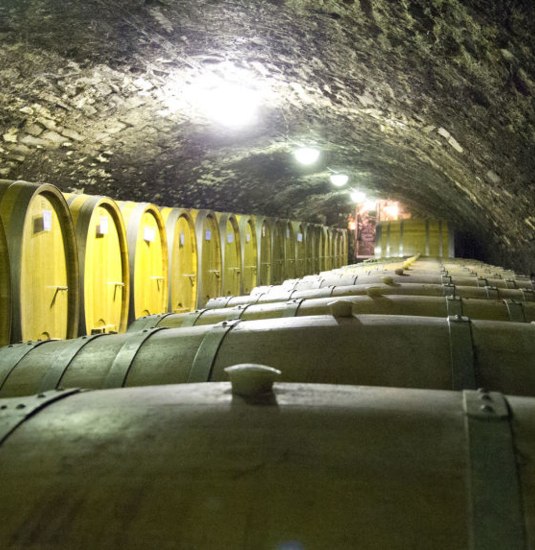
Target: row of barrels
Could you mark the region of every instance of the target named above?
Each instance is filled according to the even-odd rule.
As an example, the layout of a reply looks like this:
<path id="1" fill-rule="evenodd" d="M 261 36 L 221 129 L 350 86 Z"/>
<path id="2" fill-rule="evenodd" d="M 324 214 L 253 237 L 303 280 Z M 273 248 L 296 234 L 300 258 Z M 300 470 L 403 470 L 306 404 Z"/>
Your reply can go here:
<path id="1" fill-rule="evenodd" d="M 509 394 L 535 396 L 535 375 L 531 366 L 535 357 L 535 292 L 529 288 L 495 288 L 501 295 L 490 293 L 485 297 L 470 292 L 489 290 L 477 286 L 477 275 L 462 277 L 463 286 L 455 287 L 442 267 L 439 275 L 424 275 L 431 271 L 421 269 L 428 261 L 416 257 L 398 264 L 404 266 L 378 271 L 380 278 L 409 277 L 415 272 L 417 282 L 378 284 L 375 276 L 367 275 L 363 283 L 319 286 L 328 273 L 316 276 L 316 288 L 257 293 L 240 297 L 215 299 L 204 308 L 185 313 L 144 316 L 132 323 L 125 334 L 108 335 L 99 333 L 67 341 L 38 341 L 8 346 L 0 349 L 0 396 L 17 396 L 64 387 L 107 388 L 130 386 L 218 381 L 226 380 L 225 369 L 237 363 L 267 364 L 283 372 L 284 382 L 355 384 L 442 389 L 473 389 L 482 386 Z M 367 268 L 363 266 L 332 271 L 330 276 L 335 277 Z M 529 279 L 517 278 L 517 285 L 528 284 Z"/>
<path id="2" fill-rule="evenodd" d="M 247 292 L 259 283 L 281 282 L 285 277 L 301 276 L 347 263 L 347 235 L 344 231 L 319 225 L 254 216 L 177 208 L 161 208 L 149 203 L 116 202 L 107 197 L 63 194 L 53 185 L 0 180 L 0 343 L 75 337 L 79 335 L 125 331 L 128 323 L 143 315 L 167 312 L 187 312 L 220 295 L 237 295 Z"/>
<path id="3" fill-rule="evenodd" d="M 75 547 L 98 548 L 256 548 L 294 550 L 333 548 L 527 550 L 535 543 L 535 371 L 535 323 L 530 322 L 534 304 L 530 278 L 508 273 L 505 277 L 491 267 L 415 256 L 342 268 L 254 290 L 250 295 L 214 299 L 199 311 L 141 318 L 124 334 L 95 334 L 68 341 L 46 341 L 12 345 L 0 349 L 0 482 L 2 486 L 0 538 L 8 548 Z M 505 312 L 523 310 L 523 321 Z M 479 290 L 487 295 L 464 295 Z"/>
<path id="4" fill-rule="evenodd" d="M 379 222 L 376 226 L 376 239 L 374 251 L 375 257 L 380 258 L 400 257 L 413 255 L 419 253 L 428 256 L 446 259 L 455 257 L 455 241 L 453 228 L 446 220 L 424 219 L 412 219 Z"/>

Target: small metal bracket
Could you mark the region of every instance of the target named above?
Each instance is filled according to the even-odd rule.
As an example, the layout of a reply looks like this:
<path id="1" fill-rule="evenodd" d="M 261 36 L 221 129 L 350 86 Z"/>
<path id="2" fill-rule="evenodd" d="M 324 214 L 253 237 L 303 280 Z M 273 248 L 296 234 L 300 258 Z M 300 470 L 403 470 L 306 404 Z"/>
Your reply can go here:
<path id="1" fill-rule="evenodd" d="M 51 390 L 57 388 L 62 378 L 72 362 L 82 348 L 83 348 L 90 342 L 95 339 L 105 335 L 105 333 L 99 333 L 93 335 L 80 337 L 76 339 L 64 341 L 61 351 L 55 356 L 55 360 L 46 371 L 41 381 L 39 388 L 40 392 Z"/>
<path id="2" fill-rule="evenodd" d="M 507 288 L 515 289 L 518 288 L 516 281 L 517 280 L 511 279 L 507 279 L 505 281 L 506 285 L 506 289 Z"/>
<path id="3" fill-rule="evenodd" d="M 446 302 L 447 316 L 463 316 L 463 301 L 461 297 L 451 296 L 446 296 Z"/>
<path id="4" fill-rule="evenodd" d="M 524 308 L 522 302 L 517 302 L 513 300 L 505 299 L 504 302 L 507 308 L 510 321 L 515 322 L 525 323 L 526 321 L 525 313 Z"/>
<path id="5" fill-rule="evenodd" d="M 494 286 L 491 286 L 487 285 L 483 288 L 485 288 L 487 299 L 494 299 L 498 300 L 500 297 L 500 293 L 498 288 Z"/>
<path id="6" fill-rule="evenodd" d="M 451 276 L 449 275 L 441 275 L 441 281 L 443 285 L 451 285 L 453 284 L 453 280 Z"/>
<path id="7" fill-rule="evenodd" d="M 72 395 L 81 391 L 79 388 L 65 390 L 55 390 L 45 393 L 40 393 L 36 395 L 12 398 L 6 398 L 0 399 L 0 445 L 23 423 L 31 416 L 54 402 Z"/>
<path id="8" fill-rule="evenodd" d="M 488 279 L 483 277 L 477 277 L 477 286 L 480 287 L 487 287 L 489 286 Z"/>
<path id="9" fill-rule="evenodd" d="M 452 376 L 452 390 L 471 389 L 475 389 L 477 386 L 476 382 L 475 361 L 470 318 L 459 315 L 447 317 L 449 330 L 450 348 L 450 356 Z"/>
<path id="10" fill-rule="evenodd" d="M 299 299 L 293 299 L 287 302 L 286 302 L 282 317 L 286 318 L 287 317 L 293 317 L 297 316 L 298 311 L 300 307 L 304 300 L 304 297 Z"/>
<path id="11" fill-rule="evenodd" d="M 52 341 L 54 340 L 41 340 L 37 341 L 31 341 L 24 343 L 10 345 L 3 347 L 0 351 L 0 391 L 11 374 L 28 353 L 37 347 Z"/>
<path id="12" fill-rule="evenodd" d="M 469 471 L 470 550 L 504 549 L 511 550 L 526 550 L 526 545 L 521 495 L 510 421 L 511 415 L 507 401 L 501 393 L 480 390 L 463 392 L 463 404 L 465 416 L 465 427 L 468 443 L 467 447 Z"/>
<path id="13" fill-rule="evenodd" d="M 166 330 L 166 327 L 153 327 L 129 335 L 121 348 L 118 352 L 110 368 L 102 386 L 104 388 L 112 388 L 123 387 L 131 367 L 136 355 L 147 339 L 156 333 L 162 330 Z"/>
<path id="14" fill-rule="evenodd" d="M 456 293 L 456 286 L 453 284 L 447 283 L 449 284 L 444 284 L 442 285 L 443 291 L 443 295 L 447 297 L 455 297 Z"/>
<path id="15" fill-rule="evenodd" d="M 189 371 L 187 381 L 189 383 L 202 382 L 206 382 L 210 380 L 212 369 L 218 352 L 224 339 L 231 330 L 240 323 L 239 319 L 234 321 L 224 321 L 215 325 L 207 332 L 198 348 Z"/>

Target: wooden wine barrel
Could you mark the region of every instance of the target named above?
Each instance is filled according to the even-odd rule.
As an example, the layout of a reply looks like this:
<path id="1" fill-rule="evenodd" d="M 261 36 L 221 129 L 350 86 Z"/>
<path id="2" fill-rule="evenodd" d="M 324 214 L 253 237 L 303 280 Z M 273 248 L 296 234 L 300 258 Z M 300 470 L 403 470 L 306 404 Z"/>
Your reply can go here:
<path id="1" fill-rule="evenodd" d="M 272 277 L 271 284 L 278 284 L 282 282 L 286 276 L 285 247 L 286 223 L 282 220 L 273 220 L 272 231 Z"/>
<path id="2" fill-rule="evenodd" d="M 126 224 L 129 256 L 130 284 L 129 323 L 142 316 L 167 311 L 168 303 L 168 249 L 164 222 L 157 206 L 150 203 L 118 202 Z"/>
<path id="3" fill-rule="evenodd" d="M 197 247 L 194 222 L 190 210 L 179 208 L 164 208 L 160 211 L 165 222 L 168 246 L 169 283 L 168 294 L 168 311 L 175 313 L 181 313 L 191 311 L 196 307 L 197 293 L 198 268 Z"/>
<path id="4" fill-rule="evenodd" d="M 534 400 L 481 391 L 452 392 L 276 383 L 270 392 L 242 396 L 232 392 L 228 383 L 85 392 L 67 391 L 0 401 L 4 423 L 0 449 L 0 483 L 2 487 L 0 539 L 17 548 L 70 550 L 74 548 L 171 548 L 220 549 L 249 548 L 298 550 L 305 549 L 414 550 L 493 549 L 524 550 L 535 535 L 535 471 Z M 245 377 L 255 366 L 239 367 Z"/>
<path id="5" fill-rule="evenodd" d="M 415 316 L 446 317 L 450 315 L 464 315 L 474 319 L 520 322 L 535 322 L 535 302 L 516 302 L 512 300 L 503 300 L 499 301 L 453 297 L 392 295 L 388 296 L 365 296 L 347 297 L 333 300 L 333 298 L 300 299 L 260 304 L 240 305 L 230 308 L 210 309 L 206 308 L 185 314 L 166 314 L 150 316 L 138 319 L 129 328 L 129 332 L 157 326 L 176 328 L 184 326 L 204 325 L 239 319 L 244 320 L 253 320 L 329 314 L 333 307 L 348 307 L 352 314 L 408 315 Z"/>
<path id="6" fill-rule="evenodd" d="M 445 257 L 454 257 L 454 240 L 453 231 L 446 221 L 438 220 L 429 220 L 409 219 L 399 221 L 381 222 L 376 225 L 376 248 L 375 255 L 379 257 L 400 256 L 414 254 L 419 252 L 426 256 Z"/>
<path id="7" fill-rule="evenodd" d="M 65 200 L 59 190 L 51 184 L 35 184 L 27 182 L 0 180 L 0 214 L 5 230 L 9 254 L 11 281 L 12 325 L 11 342 L 34 339 L 71 338 L 77 336 L 80 302 L 78 265 L 75 238 L 71 215 Z"/>
<path id="8" fill-rule="evenodd" d="M 258 253 L 257 234 L 255 220 L 254 216 L 238 215 L 239 225 L 239 240 L 241 244 L 240 257 L 241 255 L 241 286 L 239 294 L 247 294 L 257 285 Z"/>
<path id="9" fill-rule="evenodd" d="M 10 268 L 8 246 L 1 217 L 0 218 L 0 346 L 4 346 L 10 342 L 11 328 L 11 291 Z"/>
<path id="10" fill-rule="evenodd" d="M 197 307 L 202 307 L 211 299 L 221 295 L 221 287 L 222 265 L 221 248 L 218 224 L 215 214 L 207 210 L 202 210 L 196 213 L 195 222 L 195 229 L 197 244 L 198 270 L 198 278 Z"/>
<path id="11" fill-rule="evenodd" d="M 272 235 L 272 222 L 268 218 L 262 217 L 256 217 L 256 229 L 257 233 L 256 237 L 257 243 L 257 269 L 258 277 L 257 284 L 268 285 L 272 283 L 272 264 L 273 252 L 272 248 L 273 244 Z"/>
<path id="12" fill-rule="evenodd" d="M 304 224 L 299 222 L 291 222 L 293 233 L 295 240 L 294 244 L 295 250 L 295 277 L 303 277 L 307 273 L 306 264 L 307 254 L 305 238 L 306 238 L 306 229 Z"/>
<path id="13" fill-rule="evenodd" d="M 126 233 L 122 215 L 116 203 L 108 197 L 67 194 L 66 197 L 73 219 L 76 237 L 80 275 L 80 286 L 79 291 L 81 298 L 79 325 L 79 334 L 83 335 L 98 332 L 123 332 L 127 329 L 130 286 L 129 262 Z"/>
<path id="14" fill-rule="evenodd" d="M 471 389 L 479 387 L 520 395 L 535 395 L 535 324 L 473 320 L 460 316 L 442 318 L 381 315 L 353 315 L 343 304 L 333 315 L 250 321 L 235 321 L 212 325 L 173 329 L 157 328 L 122 334 L 87 337 L 76 340 L 14 345 L 0 349 L 0 396 L 26 395 L 59 387 L 104 388 L 224 380 L 224 368 L 237 363 L 267 363 L 282 370 L 284 380 L 294 382 L 375 385 L 437 389 Z"/>
<path id="15" fill-rule="evenodd" d="M 206 308 L 215 308 L 243 306 L 249 304 L 278 302 L 291 300 L 366 295 L 374 297 L 384 295 L 445 296 L 494 300 L 506 299 L 521 302 L 535 302 L 535 291 L 525 289 L 507 289 L 484 287 L 457 286 L 449 284 L 440 285 L 430 284 L 403 284 L 369 283 L 364 284 L 337 286 L 332 285 L 321 288 L 302 290 L 293 290 L 284 287 L 277 291 L 269 291 L 274 287 L 266 287 L 258 292 L 249 296 L 233 297 L 222 297 L 211 300 L 206 304 Z"/>
<path id="16" fill-rule="evenodd" d="M 392 271 L 362 272 L 348 270 L 341 272 L 331 272 L 299 279 L 287 280 L 283 284 L 271 286 L 267 293 L 278 293 L 282 290 L 306 290 L 331 286 L 338 286 L 380 283 L 386 281 L 393 285 L 402 284 L 434 284 L 438 285 L 449 284 L 460 286 L 467 286 L 499 288 L 519 288 L 529 290 L 533 289 L 531 282 L 515 281 L 500 279 L 487 279 L 470 276 L 431 275 L 418 272 L 405 271 L 401 274 Z M 257 293 L 257 289 L 253 289 L 252 293 Z"/>
<path id="17" fill-rule="evenodd" d="M 221 289 L 221 295 L 240 295 L 242 277 L 241 254 L 241 249 L 239 223 L 235 215 L 227 213 L 215 213 L 218 220 L 221 246 L 222 266 Z"/>
<path id="18" fill-rule="evenodd" d="M 296 235 L 291 221 L 287 220 L 282 221 L 283 228 L 284 248 L 284 279 L 292 278 L 296 278 Z"/>

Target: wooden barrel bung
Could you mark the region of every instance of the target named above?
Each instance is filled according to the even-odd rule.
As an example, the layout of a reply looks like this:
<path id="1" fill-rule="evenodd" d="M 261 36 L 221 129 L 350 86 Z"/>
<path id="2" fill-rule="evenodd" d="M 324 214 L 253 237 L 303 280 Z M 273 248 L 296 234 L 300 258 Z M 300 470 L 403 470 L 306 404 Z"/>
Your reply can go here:
<path id="1" fill-rule="evenodd" d="M 0 183 L 0 213 L 4 226 L 8 245 L 11 277 L 12 309 L 12 322 L 11 341 L 15 341 L 75 337 L 78 333 L 79 309 L 80 305 L 78 265 L 75 236 L 70 212 L 65 200 L 59 190 L 51 184 L 37 184 L 21 181 L 2 181 Z"/>
<path id="2" fill-rule="evenodd" d="M 189 210 L 178 208 L 163 208 L 162 213 L 166 226 L 169 255 L 169 312 L 180 313 L 193 310 L 196 306 L 197 294 L 198 269 L 197 246 L 193 216 Z"/>
<path id="3" fill-rule="evenodd" d="M 73 219 L 76 237 L 80 270 L 80 294 L 82 298 L 80 312 L 79 331 L 80 335 L 102 332 L 124 332 L 127 328 L 130 286 L 130 273 L 126 232 L 121 211 L 114 201 L 106 197 L 70 194 L 66 196 Z"/>
<path id="4" fill-rule="evenodd" d="M 118 204 L 125 220 L 129 255 L 130 281 L 129 323 L 141 316 L 167 311 L 168 303 L 168 256 L 167 241 L 164 223 L 157 206 L 148 203 L 120 202 Z"/>

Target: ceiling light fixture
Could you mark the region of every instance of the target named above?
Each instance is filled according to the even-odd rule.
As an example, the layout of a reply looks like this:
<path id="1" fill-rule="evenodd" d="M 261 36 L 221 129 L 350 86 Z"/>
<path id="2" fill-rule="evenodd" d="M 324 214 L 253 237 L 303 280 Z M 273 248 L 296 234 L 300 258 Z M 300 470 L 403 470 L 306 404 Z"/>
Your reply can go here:
<path id="1" fill-rule="evenodd" d="M 334 186 L 338 187 L 342 187 L 347 184 L 349 180 L 349 176 L 345 174 L 339 173 L 332 173 L 330 176 L 330 181 Z"/>
<path id="2" fill-rule="evenodd" d="M 294 155 L 295 159 L 301 164 L 306 166 L 314 164 L 319 159 L 320 155 L 320 150 L 310 147 L 302 147 L 295 150 Z"/>

